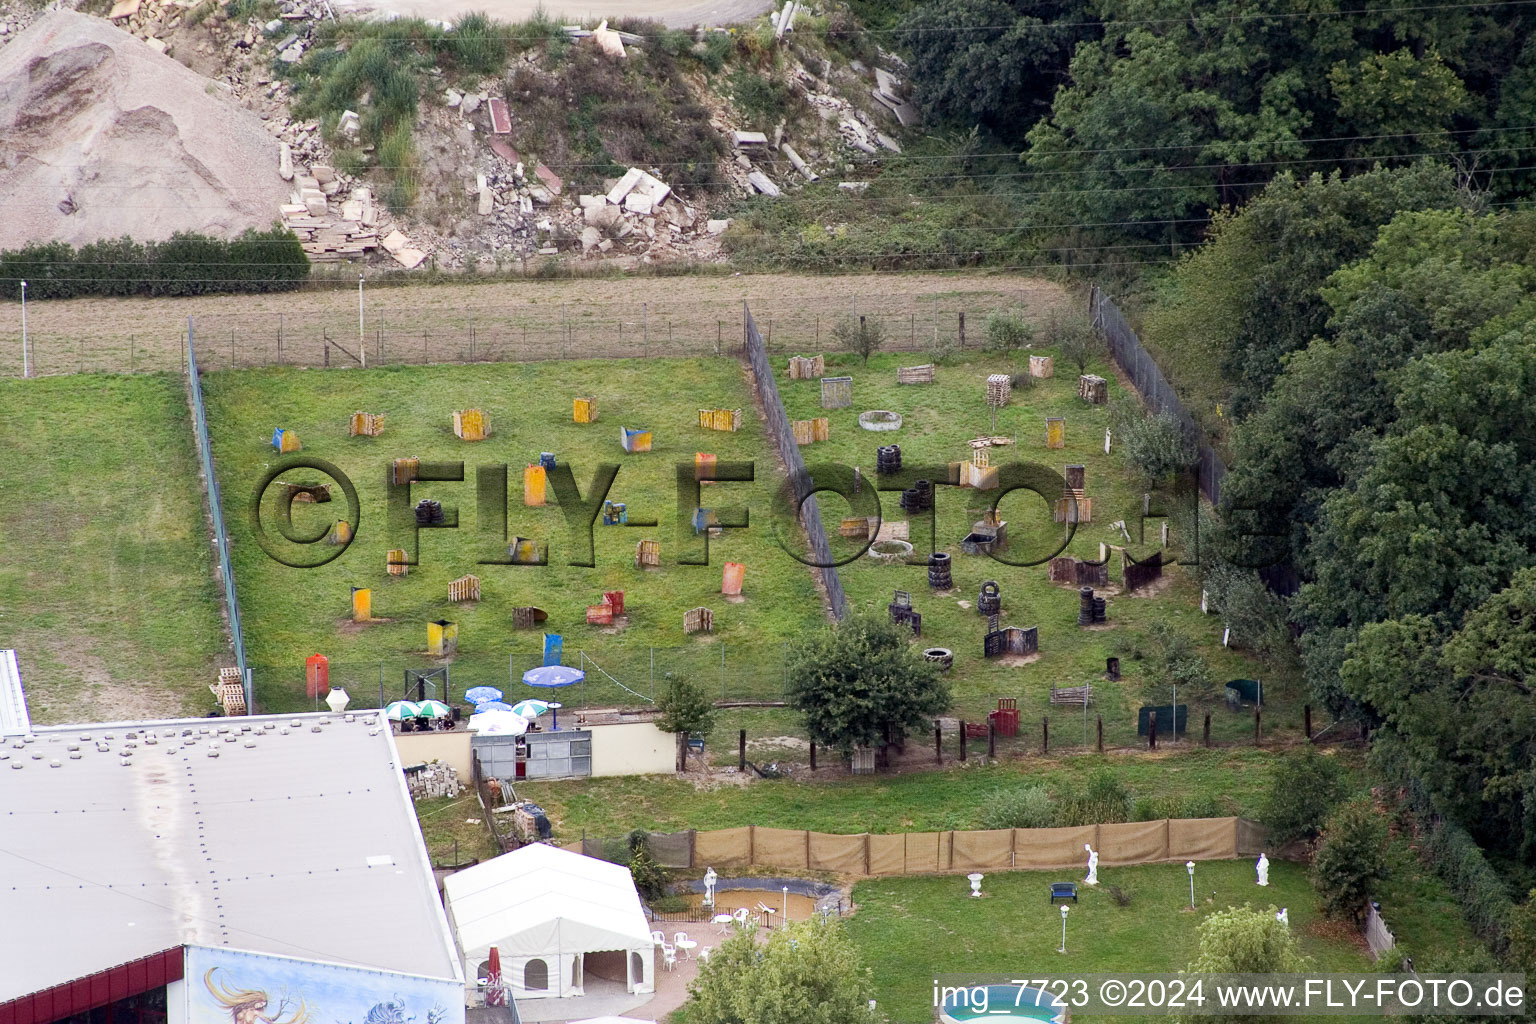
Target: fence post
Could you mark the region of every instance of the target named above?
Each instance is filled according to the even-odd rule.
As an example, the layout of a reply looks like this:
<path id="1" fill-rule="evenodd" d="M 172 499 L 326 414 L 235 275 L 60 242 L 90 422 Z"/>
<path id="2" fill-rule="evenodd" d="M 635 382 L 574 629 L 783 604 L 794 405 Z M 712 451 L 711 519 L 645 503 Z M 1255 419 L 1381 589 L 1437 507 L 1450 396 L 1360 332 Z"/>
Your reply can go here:
<path id="1" fill-rule="evenodd" d="M 721 673 L 722 701 L 726 699 L 726 643 L 722 640 L 721 647 Z"/>
<path id="2" fill-rule="evenodd" d="M 1255 709 L 1254 716 L 1254 742 L 1255 746 L 1259 746 L 1261 742 L 1261 715 L 1262 713 L 1260 709 Z"/>
<path id="3" fill-rule="evenodd" d="M 745 771 L 746 767 L 746 730 L 742 728 L 739 732 L 739 762 L 738 771 Z"/>
<path id="4" fill-rule="evenodd" d="M 809 767 L 813 772 L 817 770 L 816 750 L 816 745 L 814 741 L 809 744 Z"/>
<path id="5" fill-rule="evenodd" d="M 1203 736 L 1203 746 L 1210 747 L 1211 743 L 1210 737 L 1211 725 L 1211 713 L 1207 712 L 1204 717 Z"/>
<path id="6" fill-rule="evenodd" d="M 996 747 L 995 738 L 996 736 L 995 723 L 989 719 L 988 726 L 988 757 L 995 760 L 996 756 Z"/>
<path id="7" fill-rule="evenodd" d="M 1156 750 L 1157 732 L 1157 715 L 1154 709 L 1152 714 L 1149 715 L 1148 744 L 1148 750 Z"/>
<path id="8" fill-rule="evenodd" d="M 1042 717 L 1042 754 L 1048 753 L 1049 747 L 1049 722 L 1048 717 Z"/>
<path id="9" fill-rule="evenodd" d="M 966 723 L 963 721 L 959 721 L 959 735 L 958 739 L 959 745 L 959 760 L 963 762 L 967 760 L 967 746 Z"/>
<path id="10" fill-rule="evenodd" d="M 1104 750 L 1103 727 L 1102 714 L 1097 717 L 1097 753 L 1103 754 Z"/>
<path id="11" fill-rule="evenodd" d="M 965 346 L 965 313 L 961 310 L 958 314 L 958 347 L 963 350 Z"/>
<path id="12" fill-rule="evenodd" d="M 1310 703 L 1304 706 L 1304 733 L 1306 738 L 1310 741 L 1313 733 L 1312 726 L 1312 717 Z"/>
<path id="13" fill-rule="evenodd" d="M 934 743 L 935 759 L 937 764 L 942 764 L 941 727 L 939 722 L 935 719 L 934 726 Z"/>

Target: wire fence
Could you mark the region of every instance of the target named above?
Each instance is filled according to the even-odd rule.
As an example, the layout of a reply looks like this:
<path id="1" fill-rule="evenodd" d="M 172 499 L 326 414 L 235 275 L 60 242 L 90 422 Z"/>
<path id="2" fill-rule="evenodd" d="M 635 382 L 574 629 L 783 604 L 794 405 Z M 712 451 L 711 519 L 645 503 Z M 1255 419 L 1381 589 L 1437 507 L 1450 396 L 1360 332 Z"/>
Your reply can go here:
<path id="1" fill-rule="evenodd" d="M 790 643 L 748 644 L 719 642 L 680 647 L 611 647 L 595 658 L 583 650 L 565 650 L 564 663 L 585 672 L 584 681 L 556 690 L 536 689 L 522 682 L 524 673 L 543 664 L 541 651 L 516 652 L 504 655 L 460 656 L 448 662 L 403 658 L 374 661 L 330 661 L 326 668 L 328 688 L 345 690 L 352 709 L 380 708 L 396 700 L 436 699 L 468 710 L 467 691 L 484 685 L 499 689 L 509 704 L 525 698 L 552 699 L 571 709 L 648 707 L 665 691 L 671 675 L 689 679 L 714 699 L 729 703 L 776 703 L 785 699 Z M 253 665 L 251 671 L 256 707 L 265 714 L 324 709 L 325 688 L 310 688 L 305 664 Z"/>
<path id="2" fill-rule="evenodd" d="M 1220 505 L 1221 486 L 1227 472 L 1227 466 L 1205 440 L 1203 433 L 1184 407 L 1158 365 L 1113 302 L 1095 285 L 1090 292 L 1090 309 L 1094 323 L 1104 331 L 1115 361 L 1130 378 L 1152 412 L 1172 415 L 1196 441 L 1199 454 L 1199 486 L 1213 505 Z"/>
<path id="3" fill-rule="evenodd" d="M 732 301 L 641 303 L 551 302 L 452 307 L 426 304 L 418 308 L 365 304 L 362 312 L 343 303 L 320 310 L 200 313 L 194 318 L 202 372 L 277 366 L 324 368 L 615 358 L 740 356 L 745 330 L 744 311 Z M 863 295 L 796 306 L 762 303 L 752 313 L 768 353 L 836 352 L 835 327 L 861 318 L 884 335 L 884 351 L 938 354 L 978 350 L 984 346 L 986 317 L 1010 298 L 1002 293 L 926 300 L 919 296 Z M 26 340 L 32 376 L 96 372 L 181 372 L 184 359 L 186 324 L 132 316 L 57 314 L 44 305 L 34 312 Z M 0 376 L 21 376 L 24 371 L 20 325 L 0 326 Z"/>
<path id="4" fill-rule="evenodd" d="M 186 385 L 215 547 L 218 555 L 220 576 L 235 660 L 245 686 L 245 703 L 250 708 L 253 698 L 251 678 L 246 661 L 239 604 L 229 554 L 229 540 L 224 523 L 218 478 L 214 466 L 194 340 L 194 333 L 189 323 L 186 339 Z"/>

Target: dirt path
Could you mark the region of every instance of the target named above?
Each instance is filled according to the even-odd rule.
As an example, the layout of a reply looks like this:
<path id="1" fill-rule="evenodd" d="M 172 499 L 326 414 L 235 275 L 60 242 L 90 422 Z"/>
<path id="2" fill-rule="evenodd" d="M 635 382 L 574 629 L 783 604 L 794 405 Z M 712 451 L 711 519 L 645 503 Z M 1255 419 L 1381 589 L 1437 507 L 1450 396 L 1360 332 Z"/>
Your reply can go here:
<path id="1" fill-rule="evenodd" d="M 830 331 L 842 319 L 862 315 L 879 322 L 887 333 L 887 348 L 925 353 L 948 346 L 974 348 L 981 345 L 986 314 L 999 307 L 1021 304 L 1037 316 L 1070 298 L 1055 282 L 1015 275 L 926 273 L 906 275 L 760 275 L 649 277 L 365 288 L 363 326 L 369 364 L 707 354 L 739 344 L 742 303 L 747 302 L 772 351 L 834 349 Z M 86 299 L 28 304 L 28 331 L 34 374 L 179 370 L 188 318 L 194 319 L 200 364 L 205 370 L 273 364 L 325 365 L 328 345 L 331 365 L 355 365 L 359 336 L 357 288 L 275 295 L 212 296 L 183 299 Z M 0 375 L 19 375 L 21 368 L 20 310 L 14 305 L 0 309 Z"/>
<path id="2" fill-rule="evenodd" d="M 695 25 L 720 26 L 750 21 L 774 7 L 772 0 L 585 0 L 559 0 L 546 4 L 538 0 L 382 0 L 378 2 L 358 2 L 341 0 L 333 5 L 339 10 L 358 12 L 377 10 L 398 14 L 451 21 L 466 13 L 480 11 L 502 21 L 524 21 L 542 7 L 563 24 L 581 23 L 591 25 L 601 18 L 650 18 L 674 28 L 689 28 Z"/>

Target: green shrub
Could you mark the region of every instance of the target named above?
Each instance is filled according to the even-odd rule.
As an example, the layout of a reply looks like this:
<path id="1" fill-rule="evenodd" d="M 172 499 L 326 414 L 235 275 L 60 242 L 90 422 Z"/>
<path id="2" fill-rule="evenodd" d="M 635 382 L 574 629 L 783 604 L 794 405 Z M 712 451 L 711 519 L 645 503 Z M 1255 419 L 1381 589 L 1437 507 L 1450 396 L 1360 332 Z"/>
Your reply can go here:
<path id="1" fill-rule="evenodd" d="M 1030 346 L 1034 337 L 1034 330 L 1022 307 L 1017 306 L 1002 310 L 996 310 L 989 314 L 985 323 L 985 346 L 988 351 L 1006 353 Z"/>
<path id="2" fill-rule="evenodd" d="M 656 861 L 650 849 L 649 833 L 637 828 L 626 837 L 630 856 L 629 865 L 636 889 L 644 901 L 655 901 L 669 894 L 669 881 L 667 873 Z"/>
<path id="3" fill-rule="evenodd" d="M 1343 772 L 1335 760 L 1308 746 L 1283 758 L 1275 768 L 1262 816 L 1271 844 L 1278 847 L 1294 840 L 1310 840 L 1318 834 L 1328 816 L 1345 794 L 1345 782 Z"/>
<path id="4" fill-rule="evenodd" d="M 1156 481 L 1192 466 L 1198 460 L 1198 449 L 1192 436 L 1171 413 L 1152 414 L 1142 408 L 1134 398 L 1123 396 L 1111 407 L 1111 420 L 1116 443 L 1149 480 Z"/>
<path id="5" fill-rule="evenodd" d="M 1054 824 L 1058 826 L 1074 826 L 1123 822 L 1131 820 L 1135 808 L 1133 796 L 1116 774 L 1108 769 L 1098 769 L 1091 773 L 1081 789 L 1068 782 L 1058 782 L 1052 790 L 1052 799 L 1055 811 Z"/>
<path id="6" fill-rule="evenodd" d="M 1367 903 L 1388 875 L 1387 853 L 1388 833 L 1386 820 L 1368 800 L 1362 799 L 1340 805 L 1327 819 L 1313 860 L 1312 880 L 1323 908 L 1330 916 L 1348 919 L 1358 924 L 1364 917 Z"/>
<path id="7" fill-rule="evenodd" d="M 747 68 L 739 68 L 729 76 L 730 95 L 735 105 L 747 120 L 763 131 L 771 131 L 775 125 L 789 117 L 793 103 L 793 95 L 783 83 Z"/>
<path id="8" fill-rule="evenodd" d="M 990 796 L 982 810 L 980 824 L 983 829 L 1028 828 L 1051 827 L 1057 823 L 1050 794 L 1043 785 L 1029 784 L 1019 787 L 1000 790 Z"/>

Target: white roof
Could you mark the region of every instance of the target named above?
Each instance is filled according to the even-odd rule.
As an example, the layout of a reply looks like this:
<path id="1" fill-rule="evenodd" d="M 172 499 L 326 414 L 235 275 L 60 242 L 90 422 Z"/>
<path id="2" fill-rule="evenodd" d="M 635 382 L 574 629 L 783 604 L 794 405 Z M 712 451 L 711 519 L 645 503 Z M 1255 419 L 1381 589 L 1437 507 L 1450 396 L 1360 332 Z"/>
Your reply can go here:
<path id="1" fill-rule="evenodd" d="M 490 946 L 496 946 L 504 957 L 651 948 L 650 929 L 628 868 L 544 844 L 534 844 L 446 877 L 444 884 L 445 899 L 461 950 L 470 963 L 484 958 Z"/>
<path id="2" fill-rule="evenodd" d="M 25 927 L 0 927 L 0 1003 L 164 949 L 186 944 L 221 946 L 453 980 L 463 980 L 391 735 L 375 713 L 203 719 L 37 728 L 29 735 L 0 741 L 0 922 L 25 922 Z"/>

